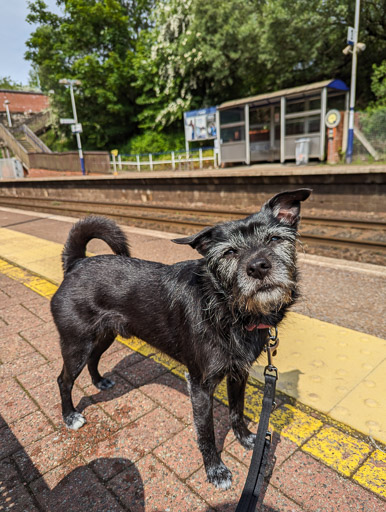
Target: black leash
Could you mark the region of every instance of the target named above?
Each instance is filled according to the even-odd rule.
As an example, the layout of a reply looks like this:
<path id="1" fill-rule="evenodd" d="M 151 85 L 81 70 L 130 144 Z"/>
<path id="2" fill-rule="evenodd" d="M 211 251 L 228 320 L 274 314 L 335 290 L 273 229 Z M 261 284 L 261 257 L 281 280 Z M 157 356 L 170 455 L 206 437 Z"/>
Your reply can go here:
<path id="1" fill-rule="evenodd" d="M 275 335 L 270 334 L 270 338 L 265 347 L 268 357 L 268 364 L 265 368 L 264 372 L 265 382 L 264 393 L 262 405 L 262 409 L 259 421 L 256 438 L 249 470 L 241 497 L 235 512 L 254 512 L 264 481 L 272 435 L 268 430 L 269 421 L 270 415 L 276 405 L 274 401 L 275 396 L 276 384 L 278 377 L 278 370 L 272 363 L 272 356 L 276 354 L 276 349 L 279 343 L 277 335 L 277 329 L 275 326 Z"/>

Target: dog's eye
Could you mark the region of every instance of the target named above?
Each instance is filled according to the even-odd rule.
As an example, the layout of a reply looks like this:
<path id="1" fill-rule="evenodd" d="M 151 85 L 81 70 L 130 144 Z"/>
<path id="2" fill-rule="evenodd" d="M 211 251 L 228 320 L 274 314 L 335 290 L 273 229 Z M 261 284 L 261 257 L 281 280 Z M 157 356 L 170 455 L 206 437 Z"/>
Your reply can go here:
<path id="1" fill-rule="evenodd" d="M 227 250 L 224 254 L 224 256 L 231 256 L 237 254 L 237 253 L 236 249 L 231 248 Z"/>
<path id="2" fill-rule="evenodd" d="M 275 242 L 280 240 L 281 238 L 278 236 L 274 236 L 270 238 L 269 241 L 270 242 Z"/>

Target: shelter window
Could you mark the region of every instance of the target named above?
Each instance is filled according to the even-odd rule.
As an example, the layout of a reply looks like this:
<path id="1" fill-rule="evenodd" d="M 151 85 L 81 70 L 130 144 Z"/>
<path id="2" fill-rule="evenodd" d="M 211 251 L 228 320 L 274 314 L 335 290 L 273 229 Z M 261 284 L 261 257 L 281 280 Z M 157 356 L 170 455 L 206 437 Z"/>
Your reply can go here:
<path id="1" fill-rule="evenodd" d="M 239 126 L 227 127 L 222 127 L 221 130 L 221 138 L 223 143 L 232 142 L 236 142 L 245 141 L 245 128 L 244 124 Z"/>
<path id="2" fill-rule="evenodd" d="M 314 110 L 321 109 L 321 100 L 320 95 L 319 97 L 310 99 L 309 102 L 309 110 Z"/>
<path id="3" fill-rule="evenodd" d="M 221 125 L 225 125 L 235 123 L 243 123 L 244 121 L 244 108 L 233 108 L 235 109 L 223 110 L 225 111 L 220 111 L 220 123 Z"/>
<path id="4" fill-rule="evenodd" d="M 317 117 L 312 117 L 308 118 L 308 133 L 316 133 L 320 131 L 320 116 L 315 116 Z"/>
<path id="5" fill-rule="evenodd" d="M 286 121 L 286 126 L 285 131 L 286 135 L 290 136 L 293 135 L 297 135 L 304 134 L 305 132 L 304 119 L 292 119 Z"/>
<path id="6" fill-rule="evenodd" d="M 305 104 L 304 100 L 298 101 L 300 100 L 296 101 L 288 101 L 286 107 L 286 113 L 289 114 L 293 113 L 302 112 L 305 110 Z"/>
<path id="7" fill-rule="evenodd" d="M 271 107 L 261 107 L 259 108 L 255 108 L 250 110 L 250 142 L 265 142 L 270 140 L 270 133 L 271 111 Z"/>
<path id="8" fill-rule="evenodd" d="M 340 111 L 344 111 L 345 109 L 345 96 L 341 94 L 334 96 L 328 96 L 328 102 L 327 100 L 328 109 L 336 109 Z"/>

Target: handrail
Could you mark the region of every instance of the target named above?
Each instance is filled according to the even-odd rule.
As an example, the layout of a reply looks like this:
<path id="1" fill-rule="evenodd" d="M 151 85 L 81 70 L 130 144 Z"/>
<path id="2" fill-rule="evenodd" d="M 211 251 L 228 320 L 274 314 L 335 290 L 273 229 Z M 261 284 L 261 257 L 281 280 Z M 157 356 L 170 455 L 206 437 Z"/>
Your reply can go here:
<path id="1" fill-rule="evenodd" d="M 27 169 L 29 169 L 30 165 L 28 153 L 25 149 L 9 130 L 0 122 L 0 137 L 4 142 L 7 147 L 20 159 Z"/>
<path id="2" fill-rule="evenodd" d="M 20 128 L 25 134 L 32 142 L 35 146 L 43 152 L 45 153 L 49 153 L 53 152 L 42 142 L 40 138 L 35 135 L 35 134 L 27 125 L 23 124 Z"/>

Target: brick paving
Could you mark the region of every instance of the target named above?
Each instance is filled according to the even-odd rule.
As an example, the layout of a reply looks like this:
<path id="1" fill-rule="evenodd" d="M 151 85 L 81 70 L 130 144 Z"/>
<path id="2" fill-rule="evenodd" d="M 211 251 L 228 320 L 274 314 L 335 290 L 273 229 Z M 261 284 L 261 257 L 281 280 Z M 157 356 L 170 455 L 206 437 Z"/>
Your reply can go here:
<path id="1" fill-rule="evenodd" d="M 196 444 L 190 404 L 185 383 L 159 363 L 161 355 L 152 353 L 142 355 L 116 342 L 101 360 L 101 370 L 116 381 L 116 387 L 102 392 L 93 387 L 86 371 L 82 373 L 74 389 L 74 398 L 78 409 L 86 414 L 87 424 L 77 432 L 69 431 L 62 424 L 56 380 L 61 365 L 58 338 L 48 310 L 48 300 L 0 273 L 0 511 L 27 512 L 122 512 L 151 512 L 234 511 L 246 477 L 250 456 L 238 443 L 230 430 L 226 406 L 216 400 L 215 425 L 218 447 L 225 462 L 233 472 L 233 487 L 228 491 L 219 491 L 207 483 L 201 457 Z M 274 433 L 276 465 L 258 510 L 265 512 L 347 512 L 355 511 L 378 512 L 386 510 L 386 501 L 359 484 L 363 475 L 359 472 L 351 478 L 345 478 L 319 461 L 316 456 L 300 450 L 297 438 L 281 437 Z M 384 460 L 373 453 L 367 460 L 368 465 L 382 465 Z M 257 404 L 262 396 L 255 396 Z"/>

